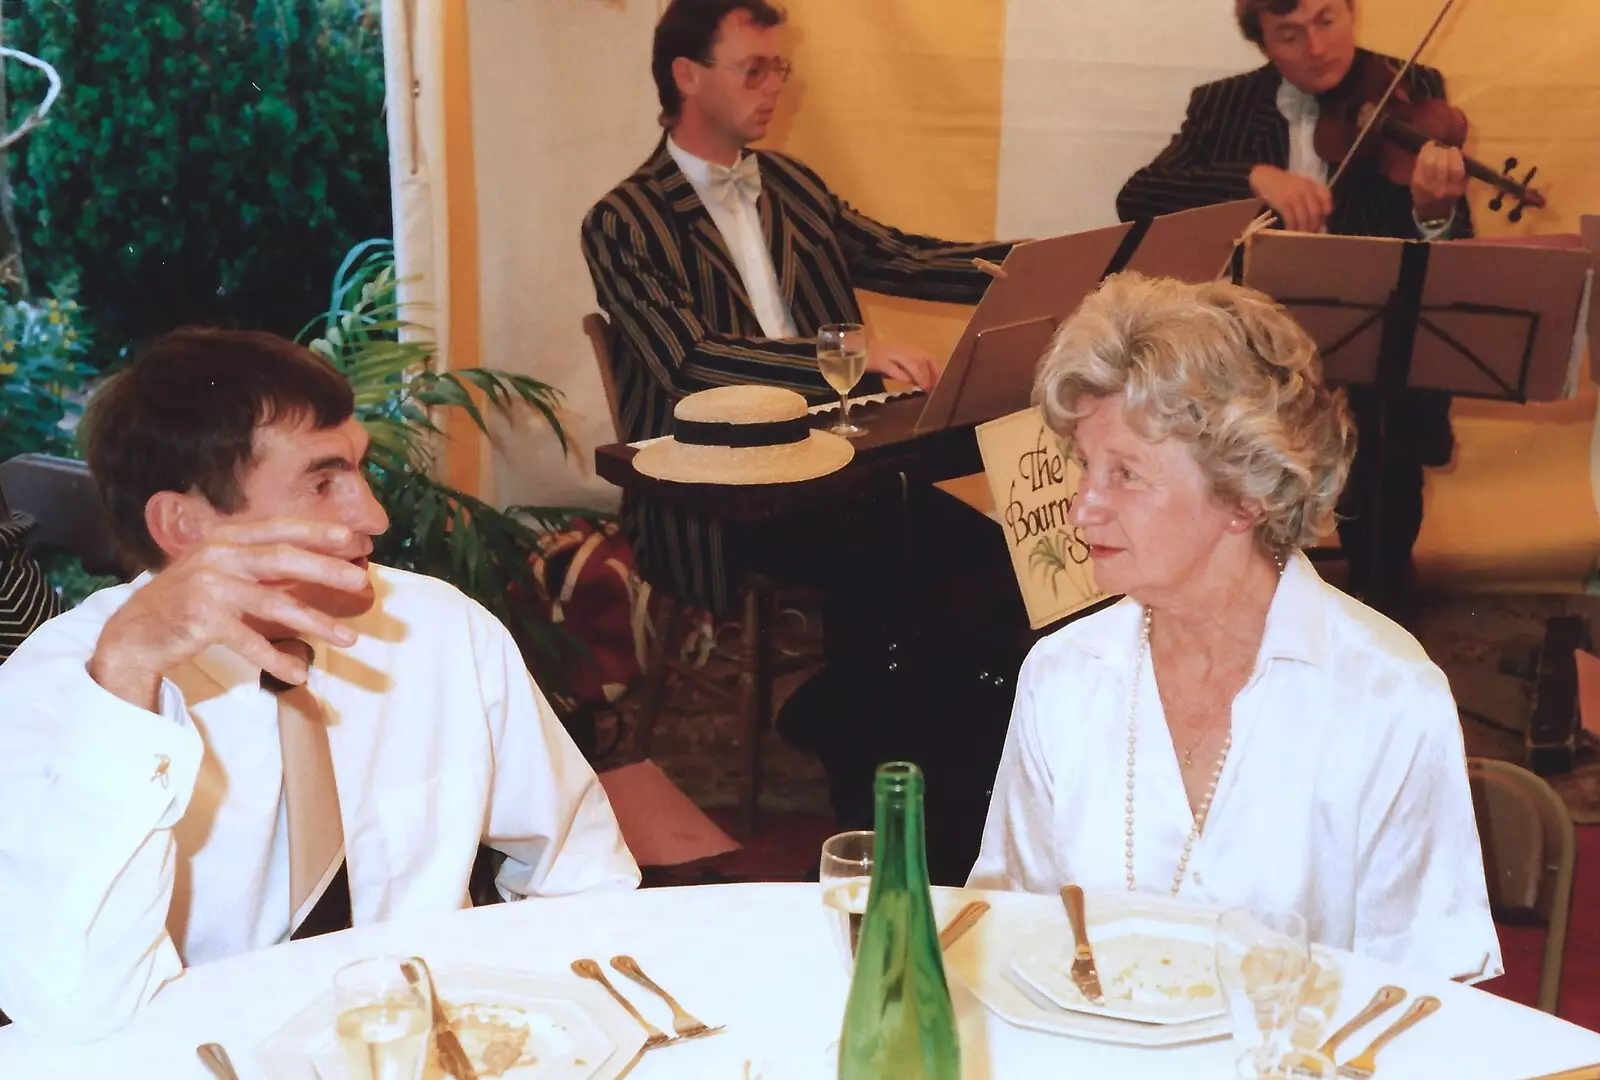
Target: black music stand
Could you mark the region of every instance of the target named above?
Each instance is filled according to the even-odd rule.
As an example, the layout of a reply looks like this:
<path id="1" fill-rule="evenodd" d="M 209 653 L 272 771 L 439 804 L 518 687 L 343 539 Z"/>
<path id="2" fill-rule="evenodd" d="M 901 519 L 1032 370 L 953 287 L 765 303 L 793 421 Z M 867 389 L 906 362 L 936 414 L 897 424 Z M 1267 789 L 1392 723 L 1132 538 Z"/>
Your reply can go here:
<path id="1" fill-rule="evenodd" d="M 1377 481 L 1367 493 L 1368 537 L 1375 589 L 1364 598 L 1383 611 L 1399 600 L 1376 571 L 1386 529 L 1381 510 L 1384 491 L 1395 480 L 1388 465 L 1389 428 L 1396 396 L 1406 390 L 1426 390 L 1520 403 L 1556 399 L 1576 358 L 1575 334 L 1590 258 L 1588 251 L 1508 244 L 1441 243 L 1265 231 L 1250 240 L 1244 266 L 1243 281 L 1282 302 L 1317 342 L 1329 381 L 1375 387 L 1378 395 L 1378 424 L 1359 435 L 1375 459 L 1369 464 Z"/>
<path id="2" fill-rule="evenodd" d="M 1013 248 L 970 319 L 918 421 L 918 432 L 971 425 L 1002 417 L 1029 405 L 1036 366 L 1057 328 L 1108 275 L 1124 270 L 1202 282 L 1220 276 L 1238 237 L 1262 207 L 1258 200 L 1244 200 L 1073 234 L 1022 243 Z"/>

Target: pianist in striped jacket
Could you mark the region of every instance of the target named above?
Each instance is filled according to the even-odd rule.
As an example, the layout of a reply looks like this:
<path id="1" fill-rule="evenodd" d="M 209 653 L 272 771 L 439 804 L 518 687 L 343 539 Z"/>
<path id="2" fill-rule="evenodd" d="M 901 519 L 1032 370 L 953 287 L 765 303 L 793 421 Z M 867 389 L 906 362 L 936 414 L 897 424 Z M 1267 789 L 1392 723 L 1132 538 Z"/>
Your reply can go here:
<path id="1" fill-rule="evenodd" d="M 763 0 L 672 0 L 656 28 L 652 64 L 665 134 L 646 161 L 595 205 L 582 222 L 581 241 L 600 305 L 608 319 L 621 439 L 633 441 L 669 434 L 674 403 L 691 392 L 729 384 L 765 384 L 797 390 L 814 404 L 837 399 L 818 369 L 815 338 L 823 324 L 862 321 L 856 289 L 918 299 L 976 304 L 990 280 L 972 260 L 1003 261 L 1010 243 L 961 243 L 903 232 L 872 219 L 832 191 L 817 173 L 790 155 L 747 147 L 764 136 L 789 76 L 782 13 Z M 905 669 L 906 646 L 889 624 L 945 622 L 927 603 L 949 595 L 933 583 L 947 567 L 964 573 L 979 564 L 999 573 L 997 595 L 1014 601 L 1001 618 L 1025 628 L 1002 537 L 984 516 L 929 486 L 903 493 L 897 484 L 811 515 L 787 515 L 761 528 L 736 527 L 629 494 L 621 513 L 643 577 L 675 598 L 722 615 L 734 608 L 741 574 L 751 569 L 826 589 L 825 646 L 833 673 L 843 670 L 842 649 L 868 667 Z M 940 367 L 928 350 L 898 342 L 872 342 L 857 394 L 879 392 L 883 375 L 930 389 Z M 910 566 L 899 538 L 909 532 L 926 539 Z M 842 645 L 838 629 L 864 631 L 851 645 Z M 873 700 L 874 692 L 857 689 L 852 702 Z M 977 623 L 966 611 L 955 622 L 969 628 Z M 877 664 L 884 654 L 897 648 L 899 660 Z M 914 615 L 900 600 L 923 604 Z M 995 723 L 1003 731 L 1004 704 Z"/>
<path id="2" fill-rule="evenodd" d="M 746 148 L 765 135 L 792 68 L 784 55 L 783 14 L 763 0 L 676 0 L 667 7 L 655 31 L 652 65 L 665 133 L 646 161 L 591 209 L 582 224 L 581 242 L 601 307 L 609 318 L 621 437 L 632 442 L 669 433 L 674 402 L 694 391 L 727 384 L 757 383 L 794 389 L 815 403 L 837 399 L 817 367 L 815 337 L 823 324 L 862 321 L 855 289 L 929 300 L 975 304 L 989 281 L 971 259 L 1003 260 L 1010 244 L 955 242 L 907 234 L 873 220 L 841 199 L 806 164 L 781 153 Z M 623 507 L 624 522 L 645 576 L 684 600 L 720 613 L 730 608 L 737 583 L 733 541 L 717 523 L 628 498 Z M 874 342 L 857 393 L 877 392 L 885 375 L 926 388 L 937 379 L 938 366 L 929 351 L 904 343 Z"/>

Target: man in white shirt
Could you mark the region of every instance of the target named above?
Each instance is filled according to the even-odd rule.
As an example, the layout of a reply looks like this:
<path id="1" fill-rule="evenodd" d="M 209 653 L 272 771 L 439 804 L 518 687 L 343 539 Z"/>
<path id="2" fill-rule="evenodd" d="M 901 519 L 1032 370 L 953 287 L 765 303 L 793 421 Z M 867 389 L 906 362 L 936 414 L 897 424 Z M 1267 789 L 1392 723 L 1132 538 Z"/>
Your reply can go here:
<path id="1" fill-rule="evenodd" d="M 1154 160 L 1129 178 L 1116 199 L 1119 218 L 1130 221 L 1253 196 L 1263 199 L 1290 230 L 1430 241 L 1472 237 L 1462 150 L 1429 142 L 1420 151 L 1409 185 L 1395 183 L 1382 173 L 1373 157 L 1355 160 L 1330 191 L 1331 166 L 1319 157 L 1313 142 L 1323 96 L 1340 90 L 1353 72 L 1394 60 L 1356 48 L 1356 0 L 1235 0 L 1235 15 L 1242 34 L 1261 49 L 1268 62 L 1256 70 L 1203 85 L 1193 91 L 1181 129 Z M 1410 553 L 1421 526 L 1423 467 L 1448 464 L 1453 450 L 1448 395 L 1409 390 L 1391 395 L 1384 427 L 1386 460 L 1381 465 L 1370 451 L 1380 423 L 1380 400 L 1373 387 L 1350 386 L 1350 403 L 1364 437 L 1355 462 L 1338 530 L 1350 565 L 1349 589 L 1394 616 L 1401 617 L 1411 572 Z M 1445 98 L 1444 78 L 1432 68 L 1413 66 L 1401 86 L 1413 101 Z M 1382 534 L 1374 555 L 1372 533 L 1381 518 Z"/>
<path id="2" fill-rule="evenodd" d="M 151 572 L 45 624 L 0 668 L 0 1006 L 16 1021 L 72 1039 L 116 1029 L 184 968 L 321 930 L 462 908 L 480 839 L 507 855 L 496 882 L 505 898 L 635 887 L 639 875 L 597 779 L 530 678 L 507 631 L 483 608 L 442 582 L 367 563 L 373 541 L 389 524 L 361 472 L 367 441 L 346 379 L 310 351 L 268 334 L 191 330 L 167 335 L 97 395 L 85 420 L 89 462 L 120 543 Z"/>

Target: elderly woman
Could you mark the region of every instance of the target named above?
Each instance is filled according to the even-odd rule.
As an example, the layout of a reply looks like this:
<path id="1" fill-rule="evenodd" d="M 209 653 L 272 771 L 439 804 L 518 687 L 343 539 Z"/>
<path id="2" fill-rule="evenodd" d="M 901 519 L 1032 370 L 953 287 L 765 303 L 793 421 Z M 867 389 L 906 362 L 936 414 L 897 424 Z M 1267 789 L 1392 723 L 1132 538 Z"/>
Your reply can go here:
<path id="1" fill-rule="evenodd" d="M 1328 533 L 1353 450 L 1353 428 L 1342 397 L 1324 386 L 1314 343 L 1284 311 L 1258 292 L 1223 283 L 1192 285 L 1125 274 L 1111 279 L 1061 328 L 1041 364 L 1035 394 L 1048 422 L 1083 468 L 1070 519 L 1090 551 L 1099 587 L 1125 599 L 1038 642 L 1023 668 L 972 886 L 1052 893 L 1065 883 L 1168 894 L 1197 902 L 1298 910 L 1313 940 L 1445 976 L 1476 980 L 1501 972 L 1455 706 L 1445 677 L 1404 629 L 1323 582 L 1299 548 Z"/>

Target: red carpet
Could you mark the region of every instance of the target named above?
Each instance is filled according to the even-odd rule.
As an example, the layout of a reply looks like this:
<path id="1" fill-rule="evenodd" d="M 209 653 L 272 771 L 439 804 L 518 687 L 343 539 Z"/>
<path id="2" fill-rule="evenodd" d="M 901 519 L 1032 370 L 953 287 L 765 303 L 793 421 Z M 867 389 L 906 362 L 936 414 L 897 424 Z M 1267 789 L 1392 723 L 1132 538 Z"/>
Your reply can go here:
<path id="1" fill-rule="evenodd" d="M 1578 826 L 1576 878 L 1565 956 L 1559 1014 L 1568 1021 L 1600 1032 L 1600 919 L 1595 918 L 1600 909 L 1600 826 Z M 1524 1004 L 1533 1005 L 1536 999 L 1545 933 L 1537 928 L 1501 926 L 1500 939 L 1507 973 L 1503 977 L 1480 984 L 1481 988 Z"/>
<path id="2" fill-rule="evenodd" d="M 762 832 L 739 851 L 685 866 L 647 869 L 646 885 L 682 885 L 714 882 L 815 880 L 820 844 L 834 831 L 831 819 L 818 815 L 764 815 Z M 1565 958 L 1560 1014 L 1564 1019 L 1600 1032 L 1600 917 L 1600 825 L 1577 828 L 1578 852 L 1576 880 Z M 1507 974 L 1481 985 L 1482 989 L 1532 1007 L 1536 999 L 1545 933 L 1538 928 L 1501 926 L 1500 937 Z M 737 830 L 736 814 L 731 810 L 712 810 L 708 812 L 723 829 Z"/>

